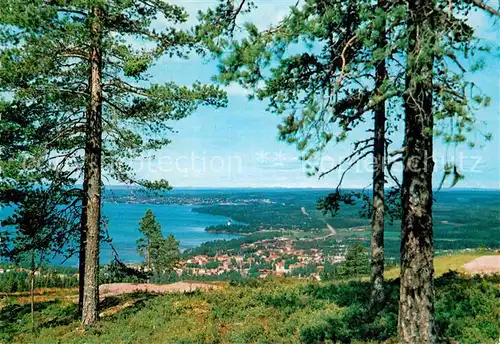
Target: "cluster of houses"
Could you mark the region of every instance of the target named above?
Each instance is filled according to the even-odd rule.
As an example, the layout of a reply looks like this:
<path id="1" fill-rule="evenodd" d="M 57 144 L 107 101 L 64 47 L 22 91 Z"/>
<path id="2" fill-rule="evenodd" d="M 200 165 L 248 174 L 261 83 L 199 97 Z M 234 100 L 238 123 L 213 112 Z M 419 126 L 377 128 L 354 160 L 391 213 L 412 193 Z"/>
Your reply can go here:
<path id="1" fill-rule="evenodd" d="M 197 276 L 215 276 L 234 271 L 238 272 L 243 276 L 247 276 L 252 267 L 258 262 L 267 265 L 268 269 L 257 269 L 260 278 L 264 278 L 270 275 L 282 276 L 291 273 L 295 270 L 314 265 L 318 272 L 322 270 L 326 262 L 333 263 L 341 262 L 345 260 L 344 254 L 345 246 L 339 245 L 339 253 L 335 255 L 326 255 L 320 250 L 316 248 L 312 248 L 308 250 L 296 249 L 293 246 L 294 240 L 287 238 L 276 238 L 263 240 L 253 243 L 240 245 L 247 252 L 246 256 L 225 254 L 219 254 L 213 257 L 205 255 L 196 255 L 184 261 L 182 265 L 176 272 L 180 275 L 187 273 Z"/>
<path id="2" fill-rule="evenodd" d="M 237 271 L 244 275 L 248 275 L 248 268 L 244 268 L 245 257 L 240 256 L 217 255 L 214 257 L 210 257 L 206 255 L 197 255 L 183 262 L 184 263 L 181 267 L 177 269 L 177 274 L 181 275 L 186 272 L 196 276 L 210 276 L 221 275 L 224 273 L 232 271 Z M 247 259 L 247 263 L 251 262 L 251 258 L 249 262 Z"/>
<path id="3" fill-rule="evenodd" d="M 251 243 L 243 244 L 239 246 L 246 255 L 235 255 L 233 250 L 222 252 L 214 256 L 202 255 L 197 255 L 181 262 L 180 266 L 175 269 L 178 276 L 186 275 L 199 276 L 218 276 L 236 271 L 242 276 L 248 276 L 250 272 L 262 278 L 272 275 L 281 276 L 301 272 L 314 265 L 316 273 L 308 275 L 319 279 L 319 274 L 324 268 L 324 263 L 338 263 L 345 260 L 345 246 L 340 241 L 334 246 L 338 249 L 336 254 L 326 254 L 319 248 L 301 249 L 294 248 L 298 240 L 280 237 L 279 238 L 267 239 Z M 19 267 L 14 271 L 29 272 L 29 270 Z M 12 270 L 0 268 L 0 274 Z M 41 271 L 36 271 L 34 275 L 39 275 Z M 78 277 L 78 273 L 72 276 Z"/>
<path id="4" fill-rule="evenodd" d="M 23 268 L 24 267 L 19 267 L 17 268 L 0 268 L 0 274 L 11 272 L 22 272 L 31 273 L 31 270 Z M 34 273 L 35 276 L 37 276 L 41 274 L 42 273 L 38 270 L 37 269 Z"/>

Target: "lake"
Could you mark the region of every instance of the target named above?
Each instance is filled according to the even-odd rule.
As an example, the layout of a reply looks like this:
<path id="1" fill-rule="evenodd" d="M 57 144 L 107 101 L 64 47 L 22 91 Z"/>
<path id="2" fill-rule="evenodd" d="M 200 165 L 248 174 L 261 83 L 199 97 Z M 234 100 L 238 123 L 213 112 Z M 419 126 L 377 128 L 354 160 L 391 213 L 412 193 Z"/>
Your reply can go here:
<path id="1" fill-rule="evenodd" d="M 211 233 L 204 231 L 205 227 L 213 225 L 224 224 L 228 221 L 228 217 L 192 212 L 193 206 L 183 205 L 132 204 L 120 203 L 105 203 L 103 207 L 103 215 L 106 219 L 108 224 L 108 231 L 114 246 L 123 262 L 137 262 L 142 260 L 136 250 L 136 240 L 140 237 L 139 224 L 147 209 L 151 209 L 155 215 L 162 228 L 163 235 L 173 234 L 180 243 L 181 249 L 196 247 L 205 242 L 222 239 L 232 239 L 238 237 L 234 235 Z M 113 259 L 112 251 L 109 245 L 105 243 L 101 247 L 100 260 L 102 264 L 108 263 Z M 76 256 L 67 260 L 63 265 L 67 266 L 78 266 L 78 260 Z M 6 218 L 13 210 L 5 208 L 0 209 L 0 219 Z M 59 265 L 63 258 L 55 258 L 51 264 Z"/>
<path id="2" fill-rule="evenodd" d="M 205 242 L 222 239 L 230 239 L 238 237 L 234 235 L 210 233 L 203 230 L 208 226 L 227 223 L 228 219 L 227 217 L 192 212 L 192 206 L 176 205 L 123 204 L 104 203 L 103 214 L 107 219 L 108 223 L 108 231 L 113 240 L 113 244 L 124 262 L 135 262 L 141 259 L 136 250 L 136 240 L 140 237 L 139 226 L 139 222 L 144 215 L 147 209 L 151 209 L 155 215 L 162 228 L 163 235 L 173 234 L 180 243 L 181 249 L 196 247 Z M 103 245 L 101 256 L 101 263 L 107 263 L 112 259 L 112 255 L 111 251 L 107 245 Z"/>
<path id="3" fill-rule="evenodd" d="M 126 262 L 136 262 L 142 260 L 136 251 L 136 241 L 139 237 L 139 222 L 148 208 L 152 209 L 161 225 L 164 235 L 171 233 L 180 241 L 181 249 L 195 247 L 205 242 L 221 239 L 231 239 L 237 236 L 204 232 L 205 227 L 226 223 L 229 217 L 195 212 L 191 210 L 204 204 L 208 206 L 226 204 L 234 204 L 234 208 L 229 207 L 218 213 L 242 218 L 263 223 L 273 223 L 276 217 L 294 216 L 300 214 L 302 206 L 312 213 L 315 209 L 318 198 L 327 195 L 330 190 L 312 189 L 177 189 L 169 192 L 162 198 L 142 193 L 132 188 L 115 187 L 105 189 L 103 216 L 107 218 L 110 235 L 121 259 Z M 436 250 L 446 250 L 485 247 L 496 248 L 500 247 L 500 192 L 496 190 L 473 190 L 453 189 L 434 192 L 434 241 Z M 357 206 L 342 208 L 342 213 L 333 218 L 327 214 L 326 218 L 334 228 L 347 228 L 355 226 L 352 222 L 368 224 L 367 220 L 360 219 L 359 210 L 363 203 L 359 202 Z M 394 224 L 386 223 L 385 233 L 386 243 L 385 253 L 389 257 L 399 257 L 401 224 L 398 220 Z M 104 244 L 101 251 L 101 263 L 108 263 L 112 258 L 112 253 L 108 245 Z M 6 217 L 12 209 L 0 209 L 0 220 Z M 72 266 L 77 265 L 77 256 L 64 264 Z M 62 259 L 56 259 L 51 262 L 58 265 Z"/>

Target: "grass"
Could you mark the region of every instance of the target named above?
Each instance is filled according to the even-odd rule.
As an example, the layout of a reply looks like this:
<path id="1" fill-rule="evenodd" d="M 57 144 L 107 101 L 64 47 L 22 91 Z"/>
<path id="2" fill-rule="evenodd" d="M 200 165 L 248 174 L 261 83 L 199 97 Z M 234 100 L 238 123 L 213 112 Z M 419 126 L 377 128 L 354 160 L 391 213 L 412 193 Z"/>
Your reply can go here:
<path id="1" fill-rule="evenodd" d="M 29 303 L 24 303 L 24 296 L 5 298 L 0 308 L 0 343 L 245 343 L 397 343 L 396 336 L 399 285 L 393 280 L 388 282 L 386 293 L 387 302 L 379 313 L 369 313 L 368 308 L 370 286 L 367 281 L 344 281 L 320 282 L 290 278 L 273 278 L 236 285 L 226 285 L 214 291 L 158 296 L 141 293 L 108 298 L 101 303 L 102 318 L 98 324 L 84 331 L 77 318 L 76 305 L 67 297 L 75 291 L 60 291 L 59 298 L 36 302 L 36 312 L 37 334 L 30 333 Z M 474 252 L 436 258 L 436 271 L 442 276 L 436 279 L 436 324 L 440 338 L 438 342 L 467 344 L 478 343 L 493 344 L 500 336 L 499 320 L 500 316 L 500 276 L 482 278 L 442 272 L 451 268 L 460 267 L 465 263 L 485 253 Z M 45 293 L 48 298 L 55 294 Z"/>
<path id="2" fill-rule="evenodd" d="M 252 282 L 246 285 L 230 285 L 212 292 L 158 296 L 143 294 L 130 295 L 106 299 L 101 306 L 103 310 L 119 309 L 102 319 L 97 325 L 83 331 L 76 317 L 76 305 L 54 301 L 37 304 L 37 314 L 38 334 L 29 333 L 29 305 L 11 304 L 0 311 L 0 342 L 5 343 L 225 343 L 322 343 L 326 342 L 359 343 L 396 343 L 398 285 L 393 281 L 387 284 L 387 302 L 380 312 L 370 314 L 367 308 L 370 291 L 369 283 L 361 281 L 333 282 L 323 283 L 286 278 Z M 500 335 L 497 322 L 500 317 L 500 277 L 472 278 L 449 273 L 436 280 L 437 294 L 436 310 L 438 331 L 441 342 L 451 342 L 459 340 L 460 344 L 493 343 Z"/>
<path id="3" fill-rule="evenodd" d="M 449 271 L 456 271 L 460 273 L 465 273 L 463 265 L 477 258 L 487 255 L 492 255 L 497 254 L 496 251 L 490 250 L 479 250 L 477 251 L 459 252 L 448 255 L 444 255 L 435 257 L 434 262 L 435 276 L 437 277 L 441 276 Z M 396 267 L 389 269 L 385 272 L 384 277 L 387 279 L 394 279 L 399 277 L 400 271 L 400 267 Z"/>

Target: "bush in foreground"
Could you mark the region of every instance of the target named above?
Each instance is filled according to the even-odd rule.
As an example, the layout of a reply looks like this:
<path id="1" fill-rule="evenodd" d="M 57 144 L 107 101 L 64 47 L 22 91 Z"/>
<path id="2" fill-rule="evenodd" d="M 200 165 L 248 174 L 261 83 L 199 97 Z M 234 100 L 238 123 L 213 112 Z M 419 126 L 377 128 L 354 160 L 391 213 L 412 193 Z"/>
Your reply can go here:
<path id="1" fill-rule="evenodd" d="M 51 303 L 43 308 L 38 306 L 39 332 L 35 337 L 27 332 L 28 316 L 19 305 L 10 305 L 0 310 L 0 342 L 71 343 L 242 343 L 254 342 L 263 343 L 329 343 L 396 342 L 398 281 L 393 281 L 388 284 L 385 307 L 377 313 L 368 312 L 369 283 L 360 281 L 322 283 L 285 278 L 241 283 L 211 292 L 160 296 L 125 296 L 106 301 L 104 307 L 116 307 L 120 304 L 135 304 L 104 319 L 96 326 L 84 333 L 79 330 L 79 322 L 73 319 L 74 305 L 60 302 Z M 494 343 L 500 336 L 498 325 L 500 317 L 500 276 L 467 278 L 451 272 L 436 280 L 437 294 L 436 308 L 438 333 L 441 343 L 457 342 L 462 344 L 483 343 Z"/>

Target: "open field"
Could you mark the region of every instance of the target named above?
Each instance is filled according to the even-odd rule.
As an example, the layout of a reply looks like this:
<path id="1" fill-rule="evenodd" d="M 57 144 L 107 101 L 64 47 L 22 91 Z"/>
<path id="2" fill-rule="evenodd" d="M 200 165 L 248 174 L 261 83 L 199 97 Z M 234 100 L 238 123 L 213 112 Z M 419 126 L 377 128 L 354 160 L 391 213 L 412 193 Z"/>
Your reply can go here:
<path id="1" fill-rule="evenodd" d="M 464 265 L 464 269 L 469 273 L 476 274 L 491 274 L 500 273 L 500 255 L 494 255 L 492 256 L 484 256 L 477 258 L 470 262 Z"/>
<path id="2" fill-rule="evenodd" d="M 456 271 L 460 273 L 466 273 L 464 265 L 476 259 L 486 255 L 496 255 L 500 257 L 497 252 L 491 251 L 483 251 L 479 251 L 465 252 L 460 253 L 456 253 L 448 255 L 439 256 L 434 259 L 435 276 L 438 277 L 444 274 L 449 271 Z M 389 269 L 385 273 L 385 278 L 389 279 L 393 279 L 399 277 L 399 267 Z"/>

